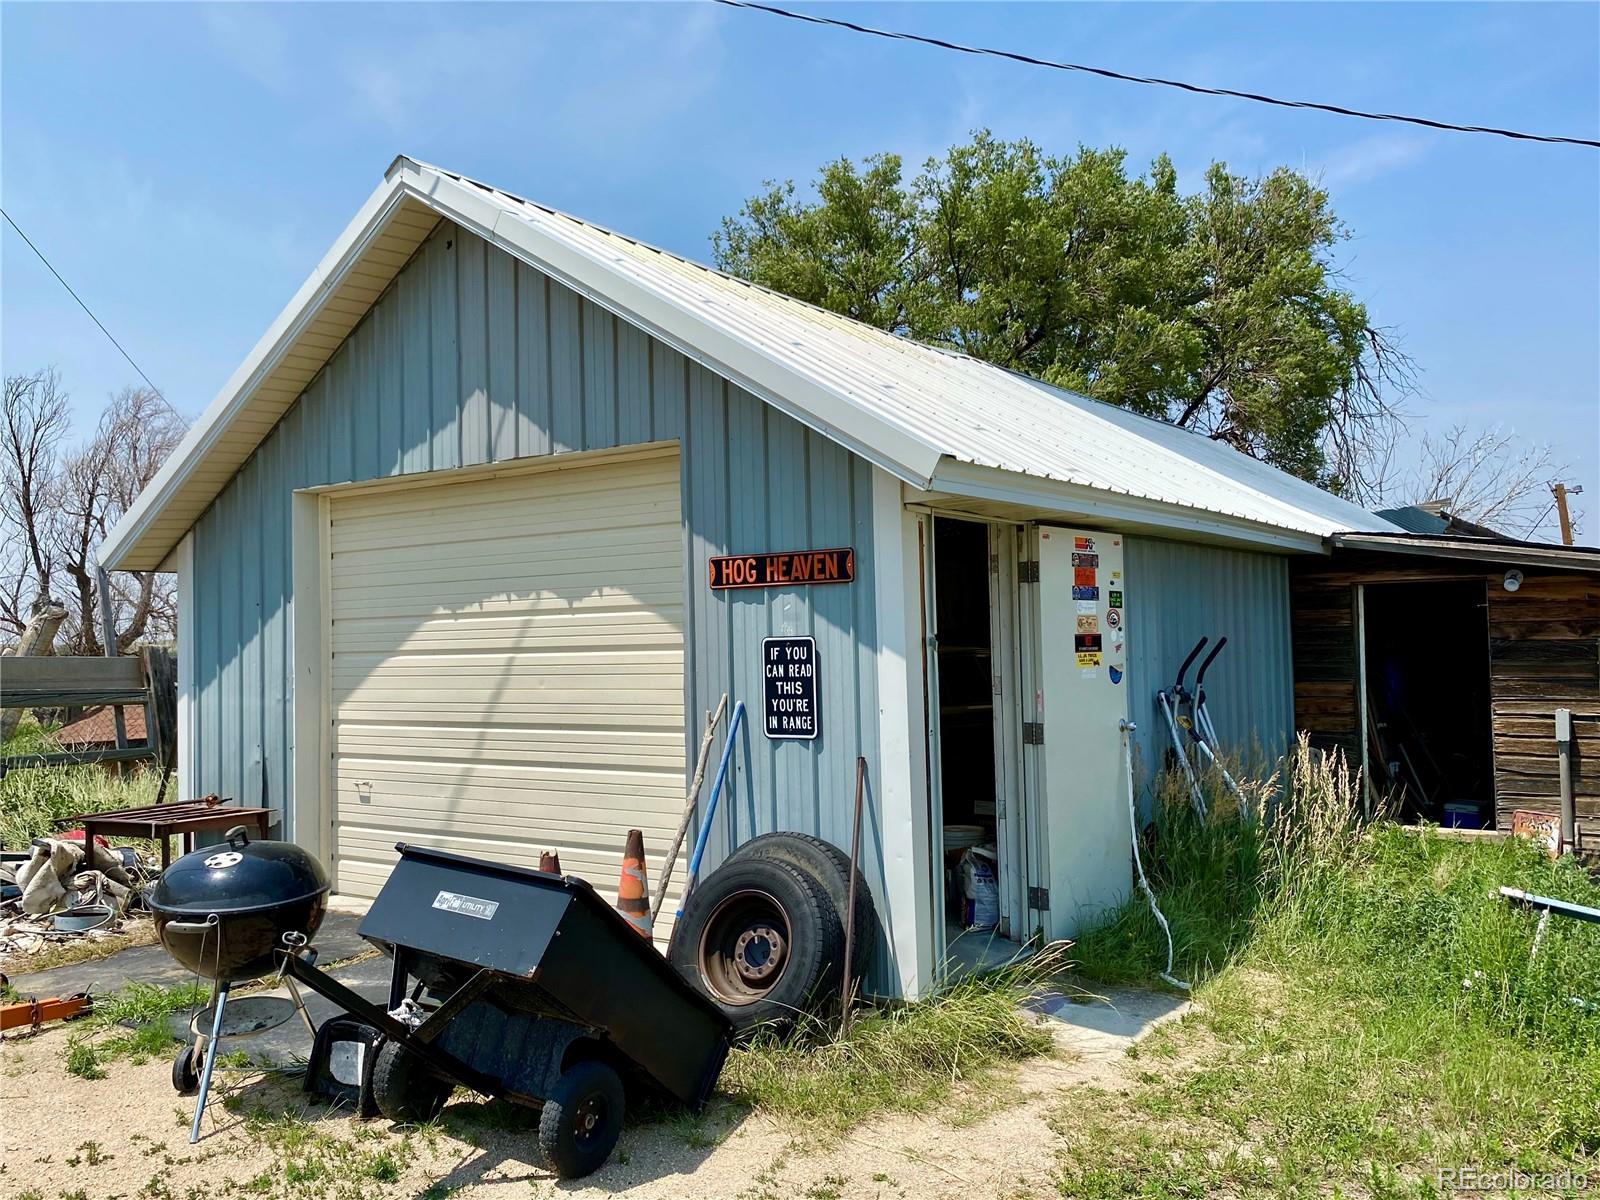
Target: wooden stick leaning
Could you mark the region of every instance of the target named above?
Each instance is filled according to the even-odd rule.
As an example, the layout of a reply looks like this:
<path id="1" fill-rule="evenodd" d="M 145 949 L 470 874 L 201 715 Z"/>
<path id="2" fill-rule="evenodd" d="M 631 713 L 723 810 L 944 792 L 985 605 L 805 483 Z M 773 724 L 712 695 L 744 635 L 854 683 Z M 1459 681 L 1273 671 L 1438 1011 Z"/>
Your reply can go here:
<path id="1" fill-rule="evenodd" d="M 697 800 L 704 778 L 715 731 L 727 707 L 728 697 L 724 692 L 715 713 L 708 715 L 693 777 L 680 824 L 669 848 L 657 885 L 650 912 L 652 925 L 664 903 L 671 875 L 697 806 Z"/>

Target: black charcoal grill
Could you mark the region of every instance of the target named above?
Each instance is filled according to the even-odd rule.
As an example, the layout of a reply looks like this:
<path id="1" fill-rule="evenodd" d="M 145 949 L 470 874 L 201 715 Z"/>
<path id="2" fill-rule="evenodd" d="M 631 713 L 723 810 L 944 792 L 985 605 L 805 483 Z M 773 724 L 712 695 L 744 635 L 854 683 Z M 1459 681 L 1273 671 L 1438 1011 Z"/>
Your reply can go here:
<path id="1" fill-rule="evenodd" d="M 278 969 L 274 952 L 290 942 L 303 945 L 315 934 L 324 916 L 330 884 L 324 868 L 312 855 L 290 842 L 251 839 L 242 825 L 228 830 L 224 843 L 192 851 L 169 866 L 145 894 L 162 944 L 177 961 L 191 971 L 222 984 L 260 977 Z"/>
<path id="2" fill-rule="evenodd" d="M 719 1009 L 688 985 L 658 952 L 583 880 L 400 844 L 400 859 L 358 930 L 394 959 L 387 1007 L 373 1005 L 314 966 L 306 950 L 282 953 L 284 975 L 300 980 L 385 1036 L 372 1069 L 371 1092 L 379 1110 L 396 1121 L 426 1121 L 438 1113 L 455 1085 L 541 1109 L 539 1144 L 561 1177 L 585 1175 L 606 1161 L 620 1131 L 626 1091 L 660 1095 L 697 1109 L 708 1099 L 728 1049 L 732 1026 Z"/>
<path id="3" fill-rule="evenodd" d="M 195 1042 L 185 1045 L 173 1063 L 173 1084 L 180 1094 L 199 1093 L 190 1134 L 191 1143 L 197 1142 L 219 1041 L 225 1032 L 224 1014 L 231 985 L 277 971 L 277 950 L 307 946 L 325 915 L 330 884 L 323 866 L 303 848 L 283 841 L 251 840 L 245 826 L 229 828 L 223 843 L 195 850 L 168 866 L 144 895 L 163 947 L 184 967 L 214 982 L 210 1008 L 198 1016 Z M 288 1014 L 305 1011 L 296 995 Z"/>

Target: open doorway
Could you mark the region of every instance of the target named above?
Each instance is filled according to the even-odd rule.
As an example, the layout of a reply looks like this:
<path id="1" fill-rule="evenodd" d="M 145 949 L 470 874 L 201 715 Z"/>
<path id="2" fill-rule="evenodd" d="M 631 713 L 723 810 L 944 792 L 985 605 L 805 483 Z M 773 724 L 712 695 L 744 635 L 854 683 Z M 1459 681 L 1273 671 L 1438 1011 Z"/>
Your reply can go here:
<path id="1" fill-rule="evenodd" d="M 1487 599 L 1482 580 L 1363 585 L 1362 601 L 1364 655 L 1366 756 L 1372 785 L 1403 822 L 1427 821 L 1462 828 L 1490 828 L 1494 823 Z"/>
<path id="2" fill-rule="evenodd" d="M 1000 818 L 1008 799 L 998 795 L 997 751 L 996 702 L 1006 673 L 994 646 L 998 624 L 992 607 L 990 527 L 985 523 L 940 517 L 933 520 L 934 582 L 933 623 L 936 695 L 935 743 L 937 751 L 939 819 L 938 866 L 942 881 L 945 958 L 955 970 L 981 970 L 1007 962 L 1019 949 L 1008 937 L 1012 920 L 1002 882 L 1008 875 Z"/>

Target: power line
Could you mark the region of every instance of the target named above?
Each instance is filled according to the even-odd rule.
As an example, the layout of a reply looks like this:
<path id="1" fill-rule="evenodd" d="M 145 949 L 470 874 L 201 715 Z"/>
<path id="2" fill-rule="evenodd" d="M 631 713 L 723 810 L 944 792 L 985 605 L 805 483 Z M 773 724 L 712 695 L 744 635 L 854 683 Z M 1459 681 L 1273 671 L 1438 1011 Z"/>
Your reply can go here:
<path id="1" fill-rule="evenodd" d="M 46 257 L 4 209 L 0 207 L 0 213 L 38 258 L 44 264 L 100 330 L 107 337 L 166 407 L 176 416 L 180 415 L 150 378 L 62 276 Z"/>
<path id="2" fill-rule="evenodd" d="M 730 7 L 759 11 L 797 21 L 843 29 L 879 37 L 922 44 L 971 55 L 994 57 L 1064 71 L 1079 72 L 1131 83 L 1174 88 L 1197 94 L 1227 97 L 1281 107 L 1314 110 L 1353 118 L 1404 123 L 1445 131 L 1492 135 L 1519 140 L 1600 148 L 1600 140 L 1525 132 L 1493 127 L 1459 124 L 1415 116 L 1359 110 L 1332 104 L 1289 99 L 1156 77 L 1137 76 L 1101 67 L 1043 59 L 1013 51 L 965 45 L 933 37 L 876 28 L 841 19 L 796 12 L 751 0 L 714 0 Z"/>

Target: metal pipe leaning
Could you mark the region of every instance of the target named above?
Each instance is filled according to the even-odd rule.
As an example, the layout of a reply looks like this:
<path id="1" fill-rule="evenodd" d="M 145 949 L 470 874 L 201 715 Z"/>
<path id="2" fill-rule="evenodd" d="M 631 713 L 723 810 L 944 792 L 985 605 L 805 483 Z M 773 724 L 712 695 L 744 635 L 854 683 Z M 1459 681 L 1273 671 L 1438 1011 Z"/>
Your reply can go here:
<path id="1" fill-rule="evenodd" d="M 745 706 L 742 700 L 735 704 L 726 739 L 706 811 L 702 818 L 694 849 L 690 860 L 684 890 L 675 913 L 675 920 L 683 916 L 683 903 L 694 884 L 705 849 L 738 731 L 745 713 Z"/>

